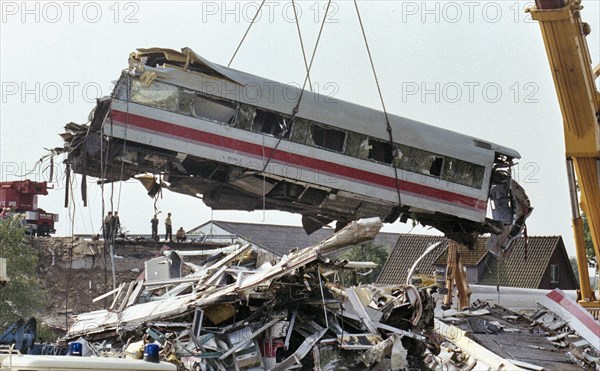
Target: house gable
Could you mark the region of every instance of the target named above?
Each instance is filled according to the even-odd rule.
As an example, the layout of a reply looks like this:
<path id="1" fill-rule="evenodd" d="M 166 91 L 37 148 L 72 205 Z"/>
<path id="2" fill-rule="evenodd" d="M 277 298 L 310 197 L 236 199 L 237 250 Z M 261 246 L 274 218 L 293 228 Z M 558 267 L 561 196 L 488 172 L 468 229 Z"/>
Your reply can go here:
<path id="1" fill-rule="evenodd" d="M 482 285 L 530 288 L 541 288 L 545 278 L 549 281 L 551 265 L 559 265 L 559 279 L 558 286 L 550 286 L 546 288 L 558 287 L 568 289 L 574 285 L 575 279 L 561 236 L 539 237 L 529 237 L 527 247 L 525 238 L 519 238 L 515 241 L 510 255 L 499 259 L 486 251 L 485 246 L 487 238 L 480 238 L 475 250 L 461 250 L 461 259 L 466 267 L 469 283 L 477 283 Z M 400 235 L 396 245 L 377 280 L 380 284 L 393 284 L 404 283 L 409 269 L 413 263 L 425 250 L 431 243 L 442 242 L 436 249 L 417 266 L 420 272 L 424 274 L 431 274 L 436 267 L 445 272 L 447 256 L 446 249 L 448 239 L 441 236 L 411 235 Z"/>

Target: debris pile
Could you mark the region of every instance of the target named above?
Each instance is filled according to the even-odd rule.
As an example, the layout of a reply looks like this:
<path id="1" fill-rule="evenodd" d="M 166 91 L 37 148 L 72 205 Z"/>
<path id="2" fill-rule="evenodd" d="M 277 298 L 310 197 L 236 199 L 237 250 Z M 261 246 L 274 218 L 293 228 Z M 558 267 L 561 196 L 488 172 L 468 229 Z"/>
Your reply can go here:
<path id="1" fill-rule="evenodd" d="M 436 311 L 435 332 L 444 336 L 445 342 L 441 344 L 440 358 L 445 355 L 450 360 L 461 361 L 466 366 L 475 361 L 493 369 L 561 370 L 570 369 L 598 369 L 598 353 L 593 347 L 600 347 L 600 324 L 592 320 L 585 323 L 593 328 L 586 332 L 587 327 L 576 318 L 590 315 L 573 300 L 567 298 L 559 289 L 548 294 L 541 304 L 539 310 L 530 315 L 524 315 L 498 305 L 494 305 L 476 300 L 471 307 L 463 311 L 452 309 Z M 559 297 L 563 300 L 569 300 L 568 308 L 581 313 L 567 315 L 551 305 L 547 297 Z M 589 342 L 581 338 L 588 336 Z M 578 327 L 578 332 L 572 329 Z M 578 334 L 583 331 L 584 336 Z M 554 308 L 549 309 L 543 305 Z"/>
<path id="2" fill-rule="evenodd" d="M 131 282 L 95 299 L 99 300 L 112 296 L 114 301 L 109 309 L 80 314 L 66 336 L 60 340 L 65 343 L 83 338 L 95 354 L 121 357 L 140 358 L 147 343 L 156 342 L 162 346 L 162 357 L 184 369 L 240 370 L 257 369 L 283 370 L 298 367 L 321 369 L 335 369 L 339 367 L 372 367 L 376 365 L 398 370 L 423 361 L 438 349 L 430 339 L 433 326 L 434 301 L 428 291 L 410 286 L 382 286 L 366 285 L 347 287 L 337 280 L 339 271 L 362 265 L 328 259 L 325 255 L 346 246 L 372 239 L 381 227 L 381 220 L 375 218 L 353 222 L 329 238 L 316 245 L 291 252 L 278 261 L 247 246 L 235 245 L 205 259 L 201 265 L 186 262 L 175 252 L 167 252 L 166 256 L 147 261 L 143 280 Z M 191 272 L 182 277 L 181 271 Z"/>
<path id="3" fill-rule="evenodd" d="M 535 324 L 543 329 L 547 340 L 558 349 L 564 349 L 572 360 L 583 367 L 590 369 L 600 369 L 600 323 L 591 314 L 560 290 L 556 289 L 544 297 L 538 304 L 538 310 L 530 317 Z"/>

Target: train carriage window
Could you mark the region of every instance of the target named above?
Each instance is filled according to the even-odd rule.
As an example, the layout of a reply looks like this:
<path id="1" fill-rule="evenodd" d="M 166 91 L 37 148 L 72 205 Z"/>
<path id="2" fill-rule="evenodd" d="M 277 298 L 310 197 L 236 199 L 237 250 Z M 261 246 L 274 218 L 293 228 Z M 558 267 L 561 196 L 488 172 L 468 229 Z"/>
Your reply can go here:
<path id="1" fill-rule="evenodd" d="M 291 134 L 291 140 L 296 143 L 305 144 L 307 137 L 310 124 L 308 120 L 301 118 L 295 118 L 293 125 L 293 130 Z"/>
<path id="2" fill-rule="evenodd" d="M 399 158 L 397 166 L 402 169 L 412 172 L 430 176 L 439 177 L 442 173 L 444 158 L 443 156 L 419 149 L 403 145 L 398 145 L 399 154 Z"/>
<path id="3" fill-rule="evenodd" d="M 345 154 L 354 157 L 363 159 L 367 159 L 368 153 L 368 140 L 365 135 L 352 132 L 348 132 L 346 144 Z"/>
<path id="4" fill-rule="evenodd" d="M 390 164 L 392 164 L 394 155 L 394 148 L 389 142 L 385 142 L 380 140 L 373 139 L 369 139 L 368 142 L 369 150 L 368 154 L 368 158 L 375 161 Z"/>
<path id="5" fill-rule="evenodd" d="M 125 101 L 128 99 L 128 92 L 129 76 L 125 75 L 122 75 L 120 79 L 118 81 L 113 91 L 112 96 L 113 98 Z"/>
<path id="6" fill-rule="evenodd" d="M 131 101 L 137 103 L 175 112 L 177 109 L 179 91 L 178 87 L 157 81 L 154 81 L 148 86 L 137 79 L 133 79 L 131 86 Z"/>
<path id="7" fill-rule="evenodd" d="M 317 124 L 312 124 L 310 129 L 310 133 L 313 145 L 333 150 L 339 152 L 343 152 L 346 133 L 343 131 L 325 127 Z"/>
<path id="8" fill-rule="evenodd" d="M 227 102 L 206 97 L 201 95 L 197 95 L 194 100 L 193 111 L 194 116 L 222 123 L 231 124 L 235 123 L 236 113 L 236 105 L 232 103 Z"/>
<path id="9" fill-rule="evenodd" d="M 256 114 L 252 126 L 252 130 L 256 132 L 266 133 L 272 135 L 276 137 L 289 137 L 290 129 L 290 120 L 283 117 L 283 116 L 273 112 L 265 111 L 260 109 L 256 109 Z"/>
<path id="10" fill-rule="evenodd" d="M 475 188 L 481 188 L 483 181 L 485 170 L 486 167 L 453 158 L 447 158 L 444 167 L 444 179 L 451 182 Z"/>
<path id="11" fill-rule="evenodd" d="M 178 109 L 178 113 L 190 116 L 192 115 L 192 109 L 194 102 L 194 97 L 196 92 L 184 89 L 181 89 L 179 96 Z"/>
<path id="12" fill-rule="evenodd" d="M 255 112 L 254 107 L 245 104 L 241 104 L 240 107 L 236 124 L 236 126 L 242 129 L 247 130 L 251 130 L 254 118 Z"/>

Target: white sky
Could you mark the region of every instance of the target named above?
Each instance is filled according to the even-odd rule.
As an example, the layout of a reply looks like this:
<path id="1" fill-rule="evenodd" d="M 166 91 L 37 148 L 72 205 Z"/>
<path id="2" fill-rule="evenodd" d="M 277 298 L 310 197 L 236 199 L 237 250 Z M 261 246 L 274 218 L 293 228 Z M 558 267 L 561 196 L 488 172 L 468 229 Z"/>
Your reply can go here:
<path id="1" fill-rule="evenodd" d="M 396 114 L 514 148 L 522 154 L 517 177 L 529 195 L 535 210 L 528 223 L 529 235 L 562 235 L 570 253 L 574 253 L 565 169 L 562 120 L 539 28 L 523 11 L 528 1 L 359 1 L 359 4 L 388 110 Z M 260 2 L 207 1 L 65 2 L 24 2 L 1 1 L 0 46 L 0 69 L 2 89 L 0 113 L 0 179 L 14 180 L 31 171 L 46 149 L 63 146 L 59 134 L 67 122 L 85 123 L 96 97 L 110 94 L 111 84 L 127 65 L 128 54 L 140 47 L 190 48 L 212 61 L 226 66 Z M 336 1 L 332 9 L 313 65 L 312 80 L 323 94 L 379 109 L 380 105 L 352 1 Z M 301 84 L 305 73 L 290 1 L 269 1 L 231 67 L 281 82 Z M 285 213 L 217 211 L 213 213 L 199 200 L 167 192 L 158 205 L 163 212 L 172 211 L 175 226 L 190 229 L 210 219 L 300 225 L 300 216 Z M 114 187 L 113 202 L 120 212 L 122 224 L 134 233 L 149 233 L 154 202 L 136 180 Z M 97 233 L 101 224 L 101 192 L 94 179 L 88 181 L 89 208 L 83 208 L 79 196 L 79 175 L 77 179 L 74 232 Z M 57 159 L 55 189 L 49 196 L 40 198 L 40 206 L 51 212 L 60 213 L 59 236 L 71 233 L 68 210 L 64 208 L 64 170 Z M 325 0 L 298 1 L 301 12 L 301 26 L 306 48 L 312 51 L 320 23 L 314 17 L 324 15 Z M 588 40 L 594 63 L 600 62 L 600 8 L 598 0 L 584 0 L 583 18 L 593 27 Z M 48 180 L 47 162 L 26 177 L 35 180 Z M 411 226 L 398 223 L 384 227 L 384 231 L 407 232 Z M 406 89 L 418 87 L 416 94 L 410 96 Z M 108 203 L 111 189 L 110 185 L 104 193 Z M 418 228 L 415 233 L 434 233 Z"/>

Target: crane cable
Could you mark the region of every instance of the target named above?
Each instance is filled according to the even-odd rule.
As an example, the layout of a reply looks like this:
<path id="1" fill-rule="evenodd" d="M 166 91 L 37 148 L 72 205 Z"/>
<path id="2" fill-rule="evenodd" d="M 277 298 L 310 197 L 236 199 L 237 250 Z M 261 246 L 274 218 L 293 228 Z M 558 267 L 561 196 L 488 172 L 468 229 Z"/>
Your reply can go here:
<path id="1" fill-rule="evenodd" d="M 328 0 L 324 16 L 320 26 L 319 32 L 317 37 L 309 65 L 308 63 L 306 74 L 304 80 L 298 99 L 295 106 L 292 111 L 291 122 L 293 122 L 297 114 L 304 95 L 306 85 L 310 78 L 310 74 L 316 54 L 327 18 L 332 0 Z M 285 132 L 283 132 L 279 138 L 275 146 L 271 150 L 270 154 L 261 172 L 263 175 L 282 140 L 284 136 Z M 296 18 L 296 23 L 299 24 L 299 20 L 295 12 Z M 284 128 L 286 131 L 290 128 Z"/>
<path id="2" fill-rule="evenodd" d="M 376 71 L 369 44 L 367 38 L 357 0 L 354 0 L 354 3 L 356 11 L 362 34 L 372 70 L 378 93 L 385 117 L 390 144 L 393 150 L 393 154 L 392 165 L 394 169 L 395 179 L 395 186 L 398 198 L 398 207 L 401 207 L 402 203 L 401 202 L 400 183 L 398 175 L 398 170 L 394 162 L 398 156 L 397 155 L 398 150 L 395 146 L 393 138 L 392 128 L 387 110 L 385 104 L 382 92 Z"/>
<path id="3" fill-rule="evenodd" d="M 263 0 L 257 10 L 257 11 L 249 25 L 246 31 L 236 49 L 234 53 L 227 66 L 228 67 L 230 67 L 234 60 L 237 54 L 245 40 L 250 31 L 250 30 L 256 21 L 261 10 L 266 1 L 267 0 Z"/>
<path id="4" fill-rule="evenodd" d="M 305 66 L 305 68 L 307 72 L 309 87 L 312 93 L 313 87 L 312 82 L 310 76 L 310 71 L 306 55 L 306 53 L 302 36 L 300 26 L 299 20 L 296 8 L 295 1 L 296 0 L 292 0 L 292 7 L 294 12 L 295 22 L 298 34 L 301 49 Z"/>

